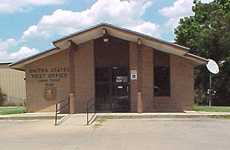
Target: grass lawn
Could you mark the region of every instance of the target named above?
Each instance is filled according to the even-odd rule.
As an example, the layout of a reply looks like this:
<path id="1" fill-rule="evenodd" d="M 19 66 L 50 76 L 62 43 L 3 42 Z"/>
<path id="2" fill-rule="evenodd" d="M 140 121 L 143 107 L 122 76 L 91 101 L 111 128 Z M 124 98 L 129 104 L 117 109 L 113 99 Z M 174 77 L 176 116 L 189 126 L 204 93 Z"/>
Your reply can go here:
<path id="1" fill-rule="evenodd" d="M 9 106 L 5 107 L 1 106 L 0 109 L 0 115 L 12 114 L 16 114 L 23 113 L 26 111 L 25 107 L 19 106 Z"/>
<path id="2" fill-rule="evenodd" d="M 210 106 L 212 107 L 206 106 L 199 106 L 195 105 L 194 107 L 193 105 L 193 111 L 197 111 L 212 112 L 230 112 L 230 106 Z"/>

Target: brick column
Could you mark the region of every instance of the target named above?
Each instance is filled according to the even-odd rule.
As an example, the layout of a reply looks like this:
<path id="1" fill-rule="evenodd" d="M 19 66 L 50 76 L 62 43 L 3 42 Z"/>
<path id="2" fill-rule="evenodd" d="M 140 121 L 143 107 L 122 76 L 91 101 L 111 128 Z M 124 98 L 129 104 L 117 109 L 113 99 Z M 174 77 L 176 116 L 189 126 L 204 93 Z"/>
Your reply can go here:
<path id="1" fill-rule="evenodd" d="M 130 42 L 129 45 L 129 69 L 132 70 L 137 70 L 138 72 L 138 53 L 137 44 L 132 42 Z M 138 81 L 136 80 L 131 80 L 130 83 L 130 102 L 131 102 L 130 104 L 131 112 L 137 112 L 137 101 L 138 85 Z M 139 74 L 136 75 L 139 76 Z"/>
<path id="2" fill-rule="evenodd" d="M 142 52 L 142 56 L 141 54 L 142 60 L 141 58 L 142 62 L 141 71 L 142 76 L 141 83 L 141 88 L 143 104 L 143 111 L 146 112 L 152 112 L 154 111 L 153 104 L 153 95 L 154 89 L 153 82 L 154 78 L 153 80 L 154 73 L 153 68 L 153 49 L 149 47 L 145 46 L 143 46 L 141 50 Z"/>

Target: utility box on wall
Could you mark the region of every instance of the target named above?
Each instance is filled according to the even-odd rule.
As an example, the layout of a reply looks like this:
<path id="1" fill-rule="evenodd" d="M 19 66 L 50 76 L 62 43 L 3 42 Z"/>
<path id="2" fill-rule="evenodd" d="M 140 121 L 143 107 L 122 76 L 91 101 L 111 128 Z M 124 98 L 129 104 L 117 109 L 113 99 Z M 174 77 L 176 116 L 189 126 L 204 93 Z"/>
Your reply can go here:
<path id="1" fill-rule="evenodd" d="M 137 70 L 131 70 L 130 73 L 130 79 L 133 80 L 137 80 Z"/>

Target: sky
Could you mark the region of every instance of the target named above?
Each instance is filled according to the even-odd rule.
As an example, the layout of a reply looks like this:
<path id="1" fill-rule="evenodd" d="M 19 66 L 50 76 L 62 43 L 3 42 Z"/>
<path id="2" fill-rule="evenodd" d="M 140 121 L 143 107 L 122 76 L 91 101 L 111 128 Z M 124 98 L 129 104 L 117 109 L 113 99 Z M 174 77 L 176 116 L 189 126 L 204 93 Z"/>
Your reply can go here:
<path id="1" fill-rule="evenodd" d="M 122 27 L 156 37 L 166 41 L 173 42 L 175 37 L 174 30 L 178 25 L 180 18 L 193 15 L 192 8 L 193 4 L 193 0 L 0 0 L 0 62 L 14 62 L 54 47 L 51 42 L 73 33 L 101 23 L 107 23 Z M 202 0 L 202 2 L 207 3 L 213 0 Z"/>

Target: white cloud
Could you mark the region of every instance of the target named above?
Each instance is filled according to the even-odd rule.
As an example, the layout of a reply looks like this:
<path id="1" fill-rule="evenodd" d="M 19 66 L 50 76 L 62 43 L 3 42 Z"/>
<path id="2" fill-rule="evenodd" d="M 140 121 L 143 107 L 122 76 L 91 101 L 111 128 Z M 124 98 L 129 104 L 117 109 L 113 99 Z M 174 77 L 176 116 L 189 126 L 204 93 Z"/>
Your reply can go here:
<path id="1" fill-rule="evenodd" d="M 29 48 L 25 46 L 22 46 L 18 51 L 14 52 L 10 52 L 10 50 L 11 48 L 17 46 L 19 42 L 14 39 L 9 39 L 5 40 L 5 41 L 0 39 L 0 62 L 10 62 L 18 60 L 35 54 L 39 52 L 37 49 L 33 48 Z"/>
<path id="2" fill-rule="evenodd" d="M 61 36 L 69 34 L 78 31 L 83 28 L 97 24 L 103 22 L 111 23 L 117 25 L 124 27 L 128 27 L 131 29 L 153 35 L 157 35 L 158 30 L 158 26 L 152 22 L 146 22 L 141 18 L 145 12 L 148 7 L 152 4 L 152 0 L 115 0 L 111 1 L 107 0 L 98 0 L 89 8 L 82 11 L 75 11 L 65 10 L 59 9 L 55 11 L 50 15 L 43 16 L 39 22 L 35 25 L 29 27 L 23 34 L 22 39 L 30 39 L 36 37 L 48 37 L 53 35 L 57 35 Z"/>
<path id="3" fill-rule="evenodd" d="M 202 3 L 209 3 L 215 1 L 213 0 L 201 0 Z"/>
<path id="4" fill-rule="evenodd" d="M 62 4 L 65 0 L 0 0 L 0 13 L 12 13 L 18 11 L 23 11 L 33 6 L 37 6 L 52 5 Z"/>
<path id="5" fill-rule="evenodd" d="M 17 60 L 30 56 L 38 53 L 39 51 L 37 49 L 33 48 L 29 48 L 25 46 L 22 47 L 17 51 L 9 54 L 9 58 L 12 60 Z"/>
<path id="6" fill-rule="evenodd" d="M 164 16 L 169 18 L 166 24 L 167 26 L 171 28 L 175 28 L 177 26 L 180 19 L 181 18 L 187 16 L 189 16 L 193 14 L 192 10 L 193 0 L 176 0 L 173 4 L 172 6 L 165 7 L 161 9 L 160 8 L 160 13 Z"/>
<path id="7" fill-rule="evenodd" d="M 165 25 L 172 30 L 173 29 L 178 26 L 179 20 L 184 17 L 193 15 L 192 8 L 193 4 L 193 0 L 176 0 L 173 4 L 172 6 L 168 6 L 163 8 L 159 10 L 160 14 L 161 14 L 169 19 L 168 20 Z M 206 3 L 212 2 L 214 0 L 201 0 L 201 2 Z"/>
<path id="8" fill-rule="evenodd" d="M 191 9 L 193 4 L 193 0 L 176 0 L 173 4 L 172 6 L 165 7 L 160 10 L 160 12 L 163 16 L 170 17 L 176 17 L 187 16 L 192 14 L 192 9 Z"/>
<path id="9" fill-rule="evenodd" d="M 15 46 L 17 42 L 15 39 L 11 38 L 9 39 L 8 39 L 4 41 L 0 39 L 0 52 L 2 51 L 6 51 L 5 50 L 10 48 L 11 46 Z"/>
<path id="10" fill-rule="evenodd" d="M 87 9 L 80 11 L 74 11 L 58 9 L 51 14 L 43 16 L 37 24 L 31 25 L 28 29 L 23 32 L 23 34 L 19 40 L 9 39 L 4 41 L 0 39 L 0 62 L 15 61 L 34 54 L 40 52 L 36 49 L 27 47 L 24 45 L 30 41 L 35 41 L 40 39 L 47 42 L 50 37 L 61 36 L 66 35 L 80 30 L 87 27 L 104 22 L 114 24 L 120 26 L 125 27 L 132 30 L 151 35 L 159 36 L 160 30 L 160 26 L 152 22 L 143 20 L 142 17 L 148 7 L 152 5 L 152 0 L 115 0 L 111 1 L 107 0 L 97 0 L 92 6 Z M 50 0 L 46 1 L 28 0 L 21 0 L 30 4 L 16 5 L 15 7 L 24 9 L 28 6 L 33 5 L 38 5 L 57 4 L 65 0 Z M 14 47 L 19 47 L 22 46 L 18 50 L 14 52 L 9 51 L 16 48 Z M 8 4 L 14 1 L 3 1 Z M 22 2 L 18 0 L 18 3 L 22 4 Z M 0 4 L 0 8 L 4 5 L 4 4 Z"/>
<path id="11" fill-rule="evenodd" d="M 133 27 L 133 28 L 130 29 L 141 33 L 142 33 L 146 34 L 152 36 L 150 35 L 158 36 L 156 37 L 160 36 L 160 26 L 150 22 L 143 22 L 143 23 Z"/>

